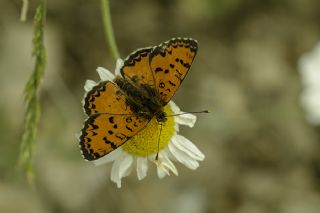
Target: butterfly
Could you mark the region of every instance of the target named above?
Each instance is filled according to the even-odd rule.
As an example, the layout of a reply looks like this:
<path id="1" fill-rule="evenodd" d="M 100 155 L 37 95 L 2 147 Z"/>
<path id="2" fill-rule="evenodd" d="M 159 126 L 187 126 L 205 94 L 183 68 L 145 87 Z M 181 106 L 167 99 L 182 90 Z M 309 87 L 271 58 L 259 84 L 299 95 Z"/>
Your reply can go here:
<path id="1" fill-rule="evenodd" d="M 115 150 L 144 128 L 154 116 L 158 122 L 165 122 L 167 116 L 163 109 L 168 103 L 178 89 L 187 74 L 196 55 L 198 47 L 197 41 L 190 38 L 174 38 L 157 46 L 142 48 L 130 54 L 124 61 L 124 63 L 120 70 L 121 76 L 116 76 L 113 81 L 102 81 L 91 89 L 86 95 L 84 99 L 84 111 L 88 116 L 81 131 L 80 138 L 80 148 L 85 159 L 90 161 L 98 159 Z"/>

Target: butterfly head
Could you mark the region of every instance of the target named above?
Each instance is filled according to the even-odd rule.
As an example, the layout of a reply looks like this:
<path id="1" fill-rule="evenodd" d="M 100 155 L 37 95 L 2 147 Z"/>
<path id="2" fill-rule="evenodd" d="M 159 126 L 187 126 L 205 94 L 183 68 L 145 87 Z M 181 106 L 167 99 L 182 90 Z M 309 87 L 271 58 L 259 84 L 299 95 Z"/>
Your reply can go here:
<path id="1" fill-rule="evenodd" d="M 160 111 L 155 114 L 156 118 L 159 123 L 161 122 L 162 123 L 167 121 L 167 116 L 165 112 L 164 111 Z"/>

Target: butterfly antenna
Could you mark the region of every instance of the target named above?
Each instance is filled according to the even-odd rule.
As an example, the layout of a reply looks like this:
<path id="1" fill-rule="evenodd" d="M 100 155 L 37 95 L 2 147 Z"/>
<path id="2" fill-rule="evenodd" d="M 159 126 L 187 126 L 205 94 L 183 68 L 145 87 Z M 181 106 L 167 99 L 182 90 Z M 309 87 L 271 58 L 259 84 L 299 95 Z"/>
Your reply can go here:
<path id="1" fill-rule="evenodd" d="M 210 111 L 208 110 L 202 110 L 202 111 L 188 112 L 184 112 L 176 114 L 168 115 L 165 117 L 179 116 L 180 115 L 189 114 L 193 114 L 206 113 L 210 113 Z"/>
<path id="2" fill-rule="evenodd" d="M 159 157 L 160 143 L 160 138 L 162 130 L 162 128 L 163 124 L 161 122 L 160 125 L 160 131 L 158 139 L 158 144 L 157 153 L 155 159 L 157 162 Z"/>

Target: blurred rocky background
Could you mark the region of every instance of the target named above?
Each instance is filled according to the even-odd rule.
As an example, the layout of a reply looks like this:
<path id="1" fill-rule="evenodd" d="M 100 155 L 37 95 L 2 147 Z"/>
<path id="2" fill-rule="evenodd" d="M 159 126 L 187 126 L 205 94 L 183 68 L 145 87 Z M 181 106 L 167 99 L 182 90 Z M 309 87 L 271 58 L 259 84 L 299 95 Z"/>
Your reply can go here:
<path id="1" fill-rule="evenodd" d="M 65 213 L 109 212 L 116 213 L 160 213 L 164 212 L 177 213 L 320 213 L 320 128 L 307 122 L 300 98 L 303 87 L 298 69 L 299 58 L 305 53 L 311 51 L 320 39 L 320 4 L 318 0 L 268 0 L 264 1 L 250 0 L 161 0 L 154 1 L 142 0 L 110 0 L 115 35 L 122 58 L 137 48 L 154 45 L 177 36 L 196 38 L 199 43 L 199 51 L 192 68 L 173 100 L 185 111 L 209 109 L 212 113 L 198 116 L 198 121 L 193 129 L 182 128 L 181 133 L 193 141 L 206 156 L 197 171 L 191 171 L 178 163 L 179 177 L 172 176 L 159 181 L 155 174 L 155 169 L 150 169 L 147 178 L 140 182 L 134 174 L 124 179 L 122 188 L 118 189 L 109 179 L 111 165 L 98 167 L 83 161 L 74 135 L 81 129 L 84 118 L 81 106 L 85 79 L 99 80 L 95 70 L 97 66 L 103 66 L 113 70 L 115 65 L 108 51 L 103 35 L 99 1 L 78 0 L 74 1 L 56 0 L 48 2 L 46 33 L 47 67 L 41 90 L 42 115 L 38 131 L 35 165 L 36 183 L 33 188 L 28 185 L 17 165 L 24 115 L 23 88 L 33 68 L 34 61 L 31 57 L 32 23 L 36 2 L 31 0 L 27 23 L 19 22 L 21 0 L 0 0 L 0 7 L 0 208 L 0 212 Z"/>

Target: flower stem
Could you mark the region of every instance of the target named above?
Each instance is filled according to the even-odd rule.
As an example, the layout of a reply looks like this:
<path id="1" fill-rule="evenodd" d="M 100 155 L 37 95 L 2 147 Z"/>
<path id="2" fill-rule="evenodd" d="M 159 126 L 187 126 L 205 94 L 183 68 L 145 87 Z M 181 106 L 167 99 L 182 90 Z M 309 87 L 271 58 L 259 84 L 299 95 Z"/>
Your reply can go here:
<path id="1" fill-rule="evenodd" d="M 22 0 L 22 7 L 21 9 L 20 20 L 24 22 L 25 21 L 26 21 L 28 9 L 29 4 L 29 0 Z"/>
<path id="2" fill-rule="evenodd" d="M 114 60 L 116 60 L 120 57 L 119 54 L 115 40 L 114 35 L 111 19 L 109 3 L 109 0 L 101 0 L 101 8 L 103 24 L 104 31 L 107 43 L 110 49 L 111 54 Z"/>

